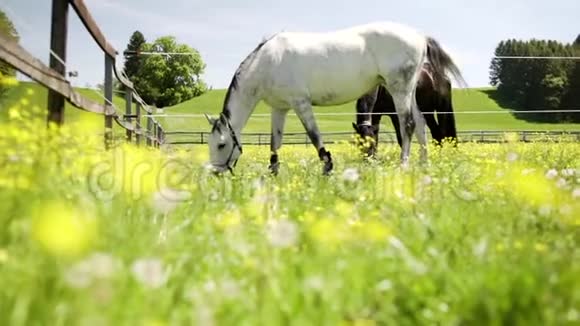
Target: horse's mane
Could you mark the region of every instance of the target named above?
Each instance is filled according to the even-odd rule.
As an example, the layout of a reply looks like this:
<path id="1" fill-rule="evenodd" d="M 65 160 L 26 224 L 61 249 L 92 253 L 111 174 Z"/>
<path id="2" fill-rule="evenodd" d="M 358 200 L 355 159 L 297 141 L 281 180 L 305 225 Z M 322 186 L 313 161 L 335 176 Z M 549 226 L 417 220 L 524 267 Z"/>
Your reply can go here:
<path id="1" fill-rule="evenodd" d="M 230 118 L 230 112 L 228 106 L 231 94 L 232 91 L 238 89 L 238 81 L 239 77 L 243 71 L 247 68 L 248 64 L 252 62 L 255 57 L 257 53 L 263 46 L 265 44 L 277 35 L 276 33 L 270 37 L 263 40 L 257 46 L 240 64 L 234 74 L 229 86 L 225 97 L 224 104 L 222 112 L 227 118 Z"/>

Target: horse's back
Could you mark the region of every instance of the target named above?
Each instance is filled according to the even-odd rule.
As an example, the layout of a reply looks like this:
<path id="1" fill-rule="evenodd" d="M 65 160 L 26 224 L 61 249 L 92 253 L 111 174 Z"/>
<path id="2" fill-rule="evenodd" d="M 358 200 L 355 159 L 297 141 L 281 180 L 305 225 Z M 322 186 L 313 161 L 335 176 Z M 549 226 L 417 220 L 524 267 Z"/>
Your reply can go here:
<path id="1" fill-rule="evenodd" d="M 268 71 L 266 87 L 273 90 L 283 89 L 306 93 L 313 103 L 320 105 L 328 105 L 346 103 L 357 97 L 361 93 L 369 90 L 376 82 L 376 67 L 371 55 L 366 49 L 364 39 L 353 33 L 339 39 L 330 33 L 303 33 L 287 32 L 279 34 L 265 46 L 262 60 Z"/>
<path id="2" fill-rule="evenodd" d="M 378 22 L 327 32 L 316 33 L 286 32 L 279 33 L 263 46 L 260 62 L 261 69 L 265 76 L 266 94 L 271 94 L 282 90 L 306 93 L 316 105 L 331 105 L 345 103 L 357 98 L 381 82 L 381 78 L 405 65 L 416 63 L 423 48 L 424 37 L 412 28 L 400 24 L 387 22 Z"/>

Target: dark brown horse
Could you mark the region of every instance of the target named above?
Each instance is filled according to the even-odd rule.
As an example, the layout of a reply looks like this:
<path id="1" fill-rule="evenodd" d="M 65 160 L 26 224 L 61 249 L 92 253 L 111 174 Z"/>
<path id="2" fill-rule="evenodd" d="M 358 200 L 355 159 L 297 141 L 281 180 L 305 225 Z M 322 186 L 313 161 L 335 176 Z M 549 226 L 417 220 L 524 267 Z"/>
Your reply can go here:
<path id="1" fill-rule="evenodd" d="M 416 89 L 416 99 L 419 110 L 423 113 L 426 123 L 430 130 L 432 138 L 440 146 L 443 140 L 448 138 L 456 143 L 457 134 L 453 112 L 451 84 L 447 77 L 444 81 L 444 87 L 440 90 L 436 89 L 433 74 L 434 74 L 432 66 L 426 62 L 421 72 Z M 399 146 L 402 144 L 400 126 L 392 97 L 383 86 L 379 86 L 373 91 L 358 99 L 356 104 L 357 118 L 356 125 L 353 121 L 353 127 L 359 136 L 364 137 L 370 135 L 374 138 L 375 143 L 368 151 L 368 155 L 374 155 L 378 143 L 378 136 L 380 129 L 380 122 L 383 115 L 388 115 L 392 122 L 396 132 L 396 135 Z M 369 112 L 368 107 L 372 107 L 372 125 L 367 125 L 363 124 L 364 118 L 360 113 Z M 437 113 L 437 121 L 435 118 L 435 110 Z"/>

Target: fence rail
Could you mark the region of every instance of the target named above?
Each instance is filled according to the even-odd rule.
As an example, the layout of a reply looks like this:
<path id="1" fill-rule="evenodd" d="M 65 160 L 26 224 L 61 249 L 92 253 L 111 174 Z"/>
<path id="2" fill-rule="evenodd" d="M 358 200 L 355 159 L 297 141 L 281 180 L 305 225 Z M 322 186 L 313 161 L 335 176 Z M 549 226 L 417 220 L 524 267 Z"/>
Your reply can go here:
<path id="1" fill-rule="evenodd" d="M 119 126 L 126 130 L 126 140 L 131 142 L 135 134 L 135 141 L 139 145 L 144 136 L 147 145 L 157 147 L 163 143 L 165 131 L 157 119 L 150 115 L 155 112 L 141 98 L 130 81 L 121 73 L 117 69 L 115 64 L 118 53 L 107 40 L 90 13 L 83 0 L 52 0 L 50 64 L 47 66 L 28 52 L 15 41 L 0 33 L 0 58 L 22 73 L 34 80 L 48 89 L 48 112 L 47 121 L 61 125 L 64 120 L 64 101 L 71 103 L 75 108 L 103 115 L 105 122 L 105 147 L 110 149 L 113 139 L 113 120 Z M 66 78 L 66 56 L 69 6 L 72 7 L 88 31 L 105 55 L 104 61 L 105 73 L 104 87 L 105 99 L 103 105 L 83 96 L 75 90 Z M 113 102 L 113 73 L 116 78 L 125 88 L 125 113 L 121 114 L 116 111 Z M 146 118 L 148 128 L 144 129 L 141 126 L 141 118 Z"/>
<path id="2" fill-rule="evenodd" d="M 476 130 L 472 131 L 458 131 L 458 142 L 499 143 L 513 141 L 525 142 L 540 141 L 561 141 L 580 142 L 580 131 L 540 131 L 526 130 L 504 131 L 493 131 Z M 170 131 L 166 132 L 167 138 L 164 144 L 171 145 L 183 145 L 206 144 L 210 133 L 202 131 L 187 131 Z M 245 145 L 270 145 L 270 133 L 242 133 L 242 143 Z M 283 138 L 283 144 L 306 145 L 312 144 L 307 134 L 303 132 L 296 133 L 284 133 Z M 334 132 L 322 133 L 325 143 L 351 142 L 354 132 Z M 379 143 L 396 143 L 397 141 L 395 132 L 388 131 L 384 131 L 379 133 Z"/>

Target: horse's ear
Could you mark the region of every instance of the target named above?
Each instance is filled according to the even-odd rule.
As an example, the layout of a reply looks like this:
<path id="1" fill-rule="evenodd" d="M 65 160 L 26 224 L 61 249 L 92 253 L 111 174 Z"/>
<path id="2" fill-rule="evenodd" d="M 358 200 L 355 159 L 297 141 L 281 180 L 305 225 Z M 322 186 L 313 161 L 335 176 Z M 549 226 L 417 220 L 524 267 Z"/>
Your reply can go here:
<path id="1" fill-rule="evenodd" d="M 208 121 L 211 126 L 212 124 L 212 127 L 215 123 L 217 119 L 210 117 L 208 114 L 204 113 L 204 115 Z"/>
<path id="2" fill-rule="evenodd" d="M 358 134 L 359 131 L 358 126 L 353 122 L 352 121 L 352 125 L 354 129 Z"/>

